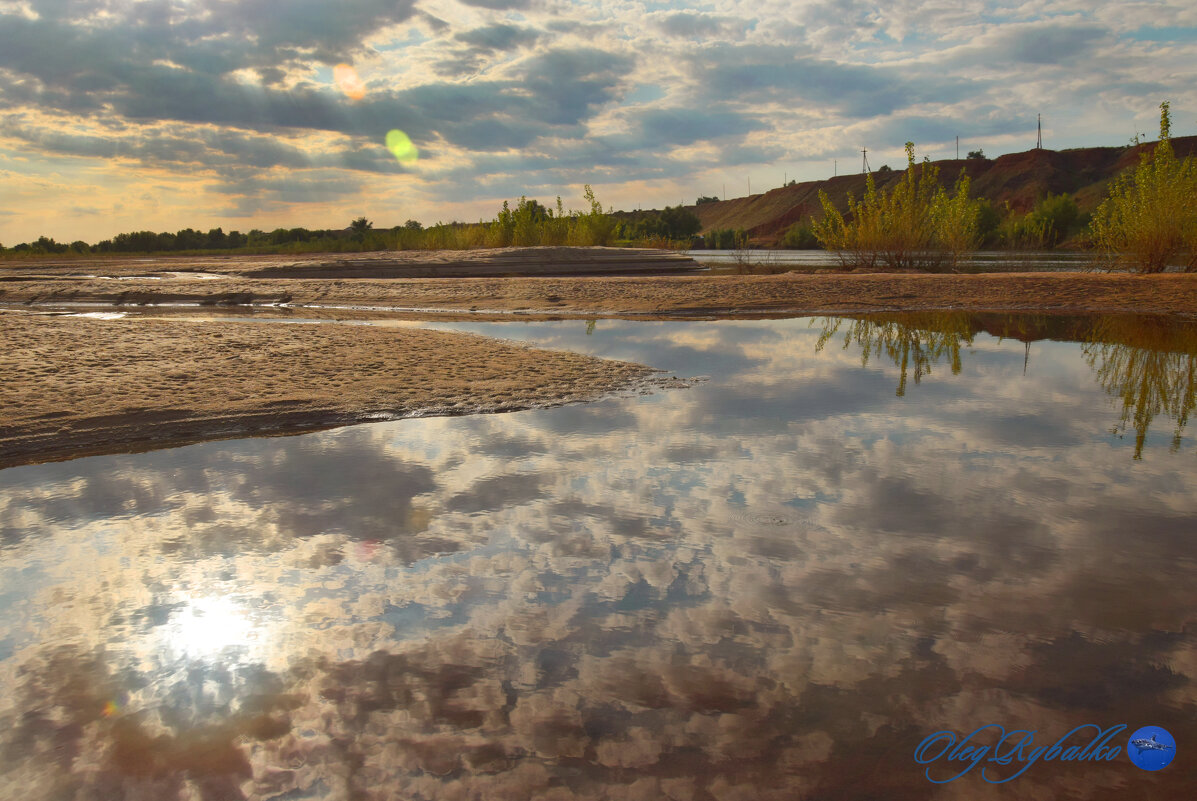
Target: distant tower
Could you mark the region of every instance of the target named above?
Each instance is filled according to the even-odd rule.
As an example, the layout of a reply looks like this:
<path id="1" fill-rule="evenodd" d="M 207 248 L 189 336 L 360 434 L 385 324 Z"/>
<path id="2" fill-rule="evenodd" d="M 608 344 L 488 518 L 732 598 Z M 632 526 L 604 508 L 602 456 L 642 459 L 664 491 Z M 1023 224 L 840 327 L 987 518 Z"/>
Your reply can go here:
<path id="1" fill-rule="evenodd" d="M 958 134 L 955 138 L 956 150 L 956 160 L 959 160 L 959 138 Z"/>
<path id="2" fill-rule="evenodd" d="M 1036 149 L 1042 149 L 1042 139 L 1041 118 L 1041 114 L 1037 114 L 1037 142 Z"/>
<path id="3" fill-rule="evenodd" d="M 871 172 L 867 158 L 867 148 L 862 149 L 862 174 L 867 174 Z"/>

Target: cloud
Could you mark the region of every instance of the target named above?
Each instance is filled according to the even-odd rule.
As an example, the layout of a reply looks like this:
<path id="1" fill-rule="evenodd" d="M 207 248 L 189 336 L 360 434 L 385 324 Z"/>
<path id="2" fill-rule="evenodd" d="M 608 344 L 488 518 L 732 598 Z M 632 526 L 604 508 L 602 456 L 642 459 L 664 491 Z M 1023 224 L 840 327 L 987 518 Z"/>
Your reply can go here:
<path id="1" fill-rule="evenodd" d="M 493 24 L 487 26 L 457 33 L 454 38 L 478 50 L 488 52 L 513 50 L 517 48 L 530 46 L 542 35 L 536 30 L 504 24 Z"/>
<path id="2" fill-rule="evenodd" d="M 517 196 L 525 190 L 567 195 L 581 182 L 607 186 L 627 203 L 650 206 L 721 183 L 728 167 L 740 172 L 785 171 L 801 180 L 825 177 L 832 155 L 845 157 L 867 137 L 871 149 L 898 149 L 902 142 L 984 137 L 988 155 L 1023 147 L 1014 135 L 1030 109 L 1055 109 L 1051 140 L 1063 146 L 1119 143 L 1146 123 L 1159 99 L 1172 98 L 1178 120 L 1197 104 L 1197 43 L 1190 34 L 1197 19 L 1185 4 L 1013 7 L 985 2 L 948 9 L 940 2 L 905 0 L 883 7 L 860 0 L 836 0 L 691 8 L 611 3 L 576 5 L 510 0 L 351 1 L 340 5 L 304 0 L 281 7 L 261 0 L 147 0 L 133 4 L 98 0 L 32 0 L 0 6 L 0 114 L 6 118 L 9 154 L 36 157 L 19 167 L 40 210 L 53 206 L 50 193 L 32 188 L 38 176 L 82 168 L 70 160 L 121 160 L 125 168 L 167 171 L 153 179 L 176 193 L 195 175 L 239 169 L 331 169 L 399 175 L 411 204 L 451 216 L 472 217 L 479 208 L 478 187 Z M 420 173 L 402 170 L 380 146 L 391 128 L 404 129 L 422 150 Z M 369 92 L 355 103 L 338 92 L 329 69 L 342 61 L 355 65 Z M 22 217 L 14 226 L 35 228 L 41 212 Z M 187 208 L 163 204 L 161 214 L 186 214 Z M 229 141 L 215 141 L 205 129 L 220 129 Z"/>
<path id="3" fill-rule="evenodd" d="M 722 45 L 689 59 L 695 75 L 696 94 L 728 101 L 798 101 L 813 105 L 817 109 L 831 108 L 847 116 L 860 118 L 882 116 L 927 101 L 950 103 L 975 95 L 977 87 L 971 80 L 931 74 L 907 73 L 869 65 L 845 63 L 794 54 L 789 48 L 756 45 L 734 46 Z"/>
<path id="4" fill-rule="evenodd" d="M 635 132 L 631 138 L 636 141 L 636 147 L 658 149 L 662 146 L 690 144 L 697 141 L 739 136 L 755 131 L 766 130 L 770 127 L 753 114 L 683 108 L 646 108 L 630 113 L 627 117 Z"/>
<path id="5" fill-rule="evenodd" d="M 957 64 L 983 66 L 994 68 L 1008 68 L 1023 65 L 1040 66 L 1073 64 L 1096 49 L 1101 42 L 1109 37 L 1110 31 L 1102 26 L 1075 21 L 1070 23 L 1042 22 L 1005 26 L 998 28 L 974 44 L 963 47 L 955 52 L 952 61 Z"/>
<path id="6" fill-rule="evenodd" d="M 733 39 L 741 36 L 756 23 L 751 20 L 734 17 L 692 12 L 669 12 L 650 15 L 653 25 L 659 30 L 671 36 L 690 39 L 710 39 L 714 38 Z"/>
<path id="7" fill-rule="evenodd" d="M 515 10 L 526 9 L 532 4 L 532 0 L 459 0 L 466 5 L 493 10 Z"/>

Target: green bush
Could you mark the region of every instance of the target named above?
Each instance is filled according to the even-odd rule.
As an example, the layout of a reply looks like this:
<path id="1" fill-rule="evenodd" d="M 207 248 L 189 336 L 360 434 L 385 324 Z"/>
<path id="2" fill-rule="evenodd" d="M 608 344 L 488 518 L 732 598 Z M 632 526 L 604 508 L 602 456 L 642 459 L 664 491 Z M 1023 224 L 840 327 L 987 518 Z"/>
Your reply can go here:
<path id="1" fill-rule="evenodd" d="M 1197 167 L 1191 155 L 1182 161 L 1177 159 L 1171 145 L 1169 102 L 1161 103 L 1160 139 L 1155 148 L 1142 154 L 1138 166 L 1115 180 L 1106 199 L 1093 215 L 1091 233 L 1094 246 L 1112 263 L 1144 273 L 1159 273 L 1175 262 L 1181 264 L 1186 272 L 1197 271 Z"/>
<path id="2" fill-rule="evenodd" d="M 704 235 L 705 246 L 710 249 L 727 250 L 737 249 L 742 243 L 747 241 L 748 237 L 747 232 L 743 229 L 732 229 L 712 229 Z"/>
<path id="3" fill-rule="evenodd" d="M 794 223 L 786 229 L 781 239 L 780 246 L 785 249 L 810 250 L 819 248 L 819 241 L 811 225 L 807 223 Z"/>

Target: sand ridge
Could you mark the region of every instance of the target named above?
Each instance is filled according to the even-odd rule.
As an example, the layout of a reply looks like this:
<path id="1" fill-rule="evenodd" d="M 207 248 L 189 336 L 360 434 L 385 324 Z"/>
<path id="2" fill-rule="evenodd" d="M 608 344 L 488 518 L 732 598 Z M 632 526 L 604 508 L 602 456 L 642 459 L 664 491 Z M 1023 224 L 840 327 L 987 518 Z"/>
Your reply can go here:
<path id="1" fill-rule="evenodd" d="M 567 352 L 545 350 L 469 334 L 418 329 L 319 324 L 229 324 L 157 319 L 95 319 L 10 312 L 0 313 L 0 449 L 0 467 L 106 452 L 122 452 L 225 437 L 305 431 L 392 417 L 498 412 L 595 399 L 608 393 L 651 385 L 680 385 L 648 367 Z"/>

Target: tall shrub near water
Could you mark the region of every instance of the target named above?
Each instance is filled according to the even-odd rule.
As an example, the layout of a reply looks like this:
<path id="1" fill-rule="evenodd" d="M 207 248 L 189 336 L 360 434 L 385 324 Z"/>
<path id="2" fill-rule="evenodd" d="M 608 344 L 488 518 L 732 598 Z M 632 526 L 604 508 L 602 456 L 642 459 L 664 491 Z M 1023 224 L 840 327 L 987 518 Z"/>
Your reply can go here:
<path id="1" fill-rule="evenodd" d="M 908 166 L 900 182 L 890 191 L 878 190 L 872 174 L 867 177 L 865 194 L 860 201 L 848 195 L 848 215 L 841 214 L 822 190 L 819 195 L 824 214 L 822 219 L 811 222 L 814 234 L 824 249 L 836 251 L 844 267 L 942 270 L 955 268 L 960 259 L 977 248 L 980 202 L 968 197 L 970 185 L 967 175 L 962 172 L 951 195 L 939 184 L 939 168 L 926 161 L 916 165 L 913 142 L 906 142 Z"/>
<path id="2" fill-rule="evenodd" d="M 1154 149 L 1142 153 L 1137 167 L 1116 179 L 1107 198 L 1095 212 L 1091 226 L 1093 244 L 1110 262 L 1144 273 L 1157 273 L 1177 262 L 1188 272 L 1197 271 L 1197 165 L 1191 155 L 1182 161 L 1176 158 L 1171 142 L 1169 102 L 1165 101 L 1160 104 L 1160 139 Z"/>

